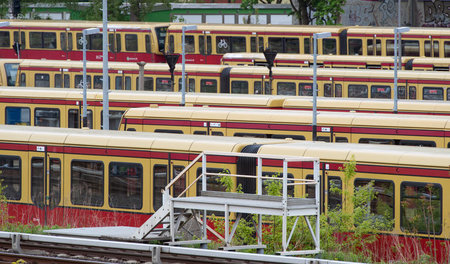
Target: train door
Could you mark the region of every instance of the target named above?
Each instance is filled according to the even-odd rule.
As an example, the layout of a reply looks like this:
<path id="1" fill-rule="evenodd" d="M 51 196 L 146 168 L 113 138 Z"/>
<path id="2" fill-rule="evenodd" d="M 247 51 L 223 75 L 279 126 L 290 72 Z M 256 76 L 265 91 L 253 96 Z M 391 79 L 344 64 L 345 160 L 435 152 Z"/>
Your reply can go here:
<path id="1" fill-rule="evenodd" d="M 212 52 L 212 40 L 209 31 L 203 31 L 203 35 L 199 35 L 199 42 L 198 40 L 199 46 L 199 51 L 200 55 L 199 58 L 199 62 L 195 62 L 198 63 L 215 64 L 214 60 L 211 60 L 212 57 L 210 56 Z"/>
<path id="2" fill-rule="evenodd" d="M 60 38 L 61 54 L 61 58 L 64 59 L 70 59 L 70 57 L 69 53 L 72 49 L 72 33 L 69 33 L 68 29 L 67 29 L 64 31 L 60 32 Z"/>
<path id="3" fill-rule="evenodd" d="M 55 225 L 63 223 L 64 214 L 62 209 L 63 205 L 61 197 L 62 195 L 62 169 L 61 162 L 63 158 L 63 154 L 48 152 L 55 147 L 51 147 L 43 145 L 38 145 L 35 152 L 30 153 L 30 190 L 32 203 L 37 207 L 37 214 L 33 221 L 41 225 Z"/>
<path id="4" fill-rule="evenodd" d="M 330 142 L 338 142 L 345 143 L 349 142 L 349 136 L 351 136 L 347 133 L 342 132 L 338 132 L 339 130 L 332 126 L 321 126 L 317 127 L 317 141 Z"/>
<path id="5" fill-rule="evenodd" d="M 120 54 L 121 50 L 121 36 L 117 31 L 116 33 L 116 29 L 109 29 L 108 38 L 109 48 L 108 57 L 110 61 L 115 61 L 119 59 L 119 60 L 123 61 L 127 61 L 128 55 L 127 58 L 117 58 L 119 52 Z"/>
<path id="6" fill-rule="evenodd" d="M 13 50 L 15 53 L 17 57 L 17 59 L 27 59 L 28 57 L 25 50 L 26 48 L 26 41 L 25 32 L 23 32 L 19 27 L 19 29 L 18 31 L 14 31 L 14 35 Z"/>
<path id="7" fill-rule="evenodd" d="M 167 159 L 152 159 L 151 163 L 153 172 L 152 177 L 152 202 L 153 200 L 152 206 L 154 211 L 158 210 L 162 206 L 163 202 L 162 197 L 162 192 L 169 183 L 178 176 L 179 173 L 183 171 L 186 166 L 189 165 L 187 161 L 180 159 L 186 154 L 174 153 L 167 153 Z M 170 189 L 170 193 L 172 197 L 177 197 L 183 194 L 183 191 L 187 188 L 188 184 L 188 172 L 181 177 L 172 185 Z"/>
<path id="8" fill-rule="evenodd" d="M 226 128 L 225 123 L 212 121 L 198 121 L 204 126 L 202 127 L 195 127 L 191 126 L 192 130 L 192 134 L 205 135 L 222 136 L 226 135 Z"/>
<path id="9" fill-rule="evenodd" d="M 382 54 L 381 43 L 381 39 L 376 37 L 376 33 L 372 38 L 367 38 L 367 54 L 363 54 L 365 55 L 370 56 L 381 56 Z"/>

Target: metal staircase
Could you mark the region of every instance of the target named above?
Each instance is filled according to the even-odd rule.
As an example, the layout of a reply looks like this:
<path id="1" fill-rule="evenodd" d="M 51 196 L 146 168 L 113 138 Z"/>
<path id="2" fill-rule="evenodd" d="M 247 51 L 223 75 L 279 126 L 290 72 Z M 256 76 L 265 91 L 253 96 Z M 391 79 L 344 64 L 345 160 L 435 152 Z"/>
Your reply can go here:
<path id="1" fill-rule="evenodd" d="M 169 240 L 168 245 L 200 244 L 204 249 L 209 241 L 207 235 L 208 231 L 224 242 L 223 250 L 233 251 L 243 249 L 256 249 L 258 253 L 263 253 L 265 247 L 262 243 L 262 215 L 272 215 L 281 216 L 283 220 L 282 231 L 282 251 L 278 254 L 287 255 L 316 254 L 320 252 L 320 219 L 319 194 L 320 190 L 319 175 L 319 162 L 318 158 L 282 156 L 245 153 L 211 152 L 202 152 L 181 172 L 168 184 L 163 192 L 163 205 L 140 227 L 131 236 L 131 240 Z M 224 174 L 207 172 L 207 156 L 223 156 L 246 157 L 257 159 L 257 175 L 226 174 L 231 177 L 244 177 L 256 179 L 257 194 L 208 191 L 206 177 Z M 244 214 L 257 214 L 257 221 L 253 223 L 258 244 L 254 245 L 233 245 L 232 240 L 241 219 Z M 311 250 L 288 251 L 289 244 L 300 217 L 304 217 L 316 247 Z M 201 159 L 202 165 L 202 173 L 177 197 L 170 197 L 170 187 Z M 289 162 L 312 162 L 314 169 L 314 180 L 291 178 L 287 179 L 287 170 Z M 281 178 L 266 177 L 262 176 L 262 159 L 283 160 L 283 172 Z M 288 186 L 309 184 L 315 186 L 316 198 L 303 198 L 287 197 Z M 207 221 L 208 211 L 224 211 L 225 233 L 223 237 L 208 226 Z M 199 223 L 202 231 L 200 240 L 179 240 L 180 235 L 185 224 L 192 219 L 195 223 Z M 262 195 L 263 180 L 282 180 L 282 196 Z M 191 197 L 182 197 L 200 178 L 202 182 L 201 196 Z M 291 215 L 297 218 L 288 238 L 287 221 Z M 235 216 L 234 221 L 230 231 L 230 216 L 233 212 Z M 311 225 L 311 217 L 314 218 L 315 226 Z"/>

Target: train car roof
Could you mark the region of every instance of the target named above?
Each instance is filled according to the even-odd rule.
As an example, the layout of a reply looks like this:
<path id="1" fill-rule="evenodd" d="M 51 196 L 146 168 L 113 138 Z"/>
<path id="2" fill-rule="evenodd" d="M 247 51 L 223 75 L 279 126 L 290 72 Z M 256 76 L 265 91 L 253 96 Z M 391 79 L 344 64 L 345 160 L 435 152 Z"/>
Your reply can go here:
<path id="1" fill-rule="evenodd" d="M 353 26 L 347 28 L 347 34 L 362 34 L 366 35 L 379 34 L 385 34 L 392 35 L 393 38 L 394 31 L 394 27 L 380 27 L 360 26 Z M 413 37 L 418 34 L 423 35 L 431 35 L 435 36 L 439 35 L 446 36 L 450 35 L 450 31 L 446 28 L 416 27 L 410 27 L 410 31 L 401 34 L 406 37 L 409 35 Z"/>
<path id="2" fill-rule="evenodd" d="M 20 142 L 24 144 L 38 144 L 59 145 L 63 144 L 67 147 L 84 147 L 105 148 L 107 152 L 116 149 L 131 148 L 142 151 L 151 150 L 161 151 L 168 150 L 181 152 L 188 151 L 201 151 L 205 150 L 216 151 L 239 151 L 248 144 L 267 144 L 291 142 L 287 140 L 279 140 L 248 138 L 218 137 L 213 136 L 209 137 L 198 135 L 165 134 L 163 133 L 142 133 L 118 131 L 111 131 L 57 128 L 37 127 L 30 128 L 25 126 L 0 125 L 0 142 Z"/>
<path id="3" fill-rule="evenodd" d="M 318 97 L 317 104 L 318 108 L 339 110 L 344 109 L 366 111 L 381 111 L 392 112 L 394 103 L 392 99 L 373 99 L 351 98 L 336 98 Z M 403 111 L 408 112 L 419 111 L 431 113 L 450 113 L 450 103 L 443 101 L 411 100 L 398 100 L 398 111 Z M 287 109 L 292 108 L 308 108 L 312 109 L 313 102 L 312 101 L 312 97 L 306 96 L 297 97 L 291 96 L 285 98 L 283 102 L 283 108 Z"/>
<path id="4" fill-rule="evenodd" d="M 237 35 L 238 34 L 244 32 L 272 32 L 295 33 L 314 33 L 325 32 L 338 33 L 345 29 L 344 27 L 336 26 L 328 26 L 292 25 L 267 25 L 245 24 L 233 24 L 232 26 L 228 25 L 220 24 L 197 24 L 197 30 L 194 31 L 190 31 L 190 33 L 200 33 L 204 31 L 224 31 L 228 34 L 235 31 Z M 169 27 L 169 31 L 181 31 L 184 24 L 180 24 L 172 25 L 172 23 Z"/>
<path id="5" fill-rule="evenodd" d="M 98 27 L 102 28 L 102 21 L 94 21 L 72 20 L 17 20 L 0 20 L 1 21 L 7 21 L 11 23 L 9 27 L 14 28 L 24 28 L 42 27 L 44 26 L 50 28 L 64 28 L 62 29 L 71 28 L 87 28 Z M 159 26 L 169 26 L 170 23 L 166 22 L 130 22 L 122 21 L 118 22 L 110 21 L 108 24 L 108 28 L 127 29 L 127 28 L 134 29 L 144 29 L 148 30 L 148 27 Z"/>
<path id="6" fill-rule="evenodd" d="M 379 163 L 388 164 L 393 166 L 397 165 L 404 166 L 449 169 L 450 159 L 450 150 L 439 148 L 400 146 L 363 144 L 340 143 L 308 142 L 296 141 L 289 144 L 281 145 L 265 145 L 260 148 L 258 153 L 263 154 L 276 154 L 283 153 L 283 155 L 314 157 L 320 157 L 320 162 L 335 162 L 350 161 L 353 156 L 357 163 L 375 164 Z"/>
<path id="7" fill-rule="evenodd" d="M 164 107 L 134 108 L 129 110 L 123 115 L 127 118 L 137 117 L 141 118 L 168 119 L 180 119 L 200 121 L 205 120 L 213 120 L 225 122 L 267 123 L 272 122 L 278 124 L 299 124 L 308 125 L 312 123 L 312 111 L 258 109 L 258 110 L 250 110 L 239 108 L 209 108 L 187 107 L 182 108 L 176 107 Z M 349 126 L 396 128 L 412 128 L 437 129 L 441 130 L 450 128 L 450 118 L 446 116 L 414 115 L 408 115 L 404 114 L 400 115 L 367 113 L 335 112 L 324 112 L 318 111 L 317 116 L 317 124 L 321 126 L 338 126 L 342 125 Z"/>

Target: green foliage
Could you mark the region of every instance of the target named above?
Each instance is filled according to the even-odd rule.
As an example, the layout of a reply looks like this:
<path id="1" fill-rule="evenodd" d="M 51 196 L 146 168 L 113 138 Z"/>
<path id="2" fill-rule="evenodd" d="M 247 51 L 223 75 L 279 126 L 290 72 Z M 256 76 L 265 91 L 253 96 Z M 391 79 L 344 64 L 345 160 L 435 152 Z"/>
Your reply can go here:
<path id="1" fill-rule="evenodd" d="M 342 8 L 345 4 L 347 0 L 290 0 L 293 12 L 299 19 L 299 23 L 304 25 L 311 24 L 314 19 L 317 25 L 332 25 L 336 24 L 340 16 L 344 11 Z"/>

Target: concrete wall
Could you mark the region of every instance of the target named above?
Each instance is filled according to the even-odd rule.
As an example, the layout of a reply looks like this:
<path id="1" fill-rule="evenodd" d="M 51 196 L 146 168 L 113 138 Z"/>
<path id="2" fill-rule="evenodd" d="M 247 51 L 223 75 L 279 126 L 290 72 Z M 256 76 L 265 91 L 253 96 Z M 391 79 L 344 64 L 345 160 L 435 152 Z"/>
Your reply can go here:
<path id="1" fill-rule="evenodd" d="M 348 0 L 344 8 L 344 13 L 341 17 L 341 24 L 346 25 L 394 26 L 398 26 L 398 0 Z M 401 3 L 401 22 L 402 26 L 435 27 L 450 27 L 450 0 L 403 0 Z"/>

